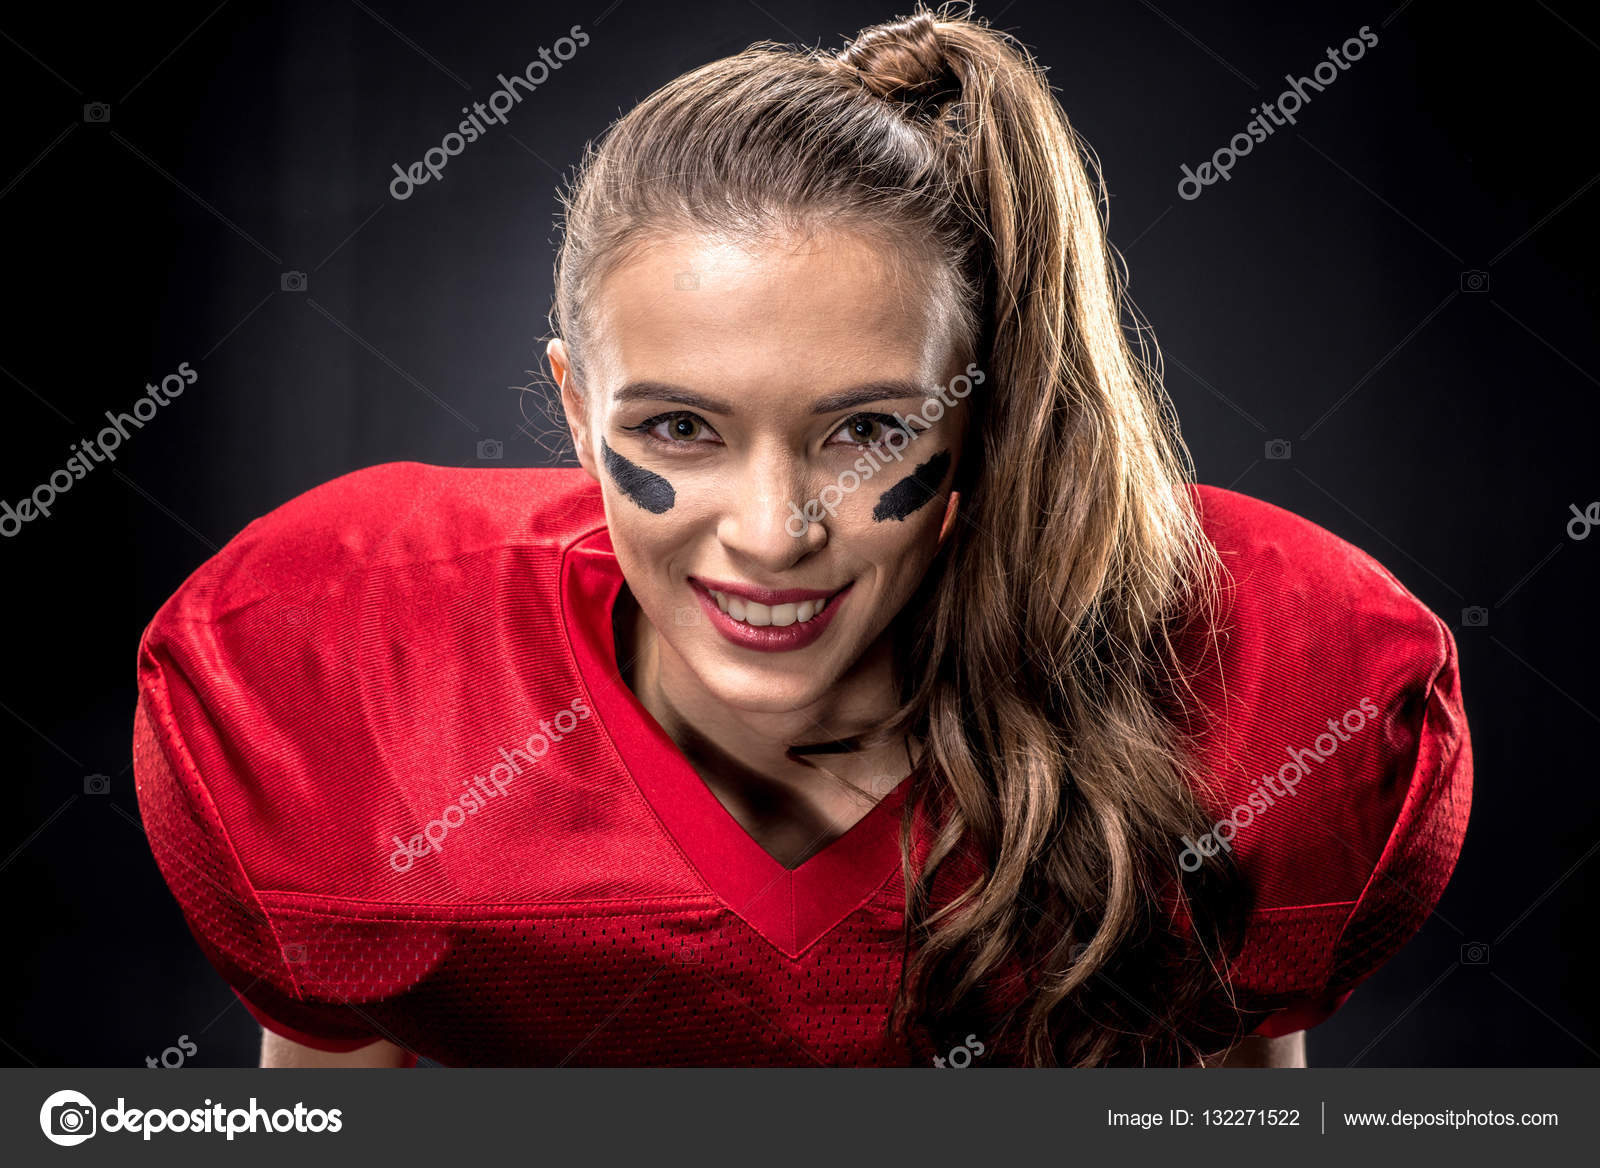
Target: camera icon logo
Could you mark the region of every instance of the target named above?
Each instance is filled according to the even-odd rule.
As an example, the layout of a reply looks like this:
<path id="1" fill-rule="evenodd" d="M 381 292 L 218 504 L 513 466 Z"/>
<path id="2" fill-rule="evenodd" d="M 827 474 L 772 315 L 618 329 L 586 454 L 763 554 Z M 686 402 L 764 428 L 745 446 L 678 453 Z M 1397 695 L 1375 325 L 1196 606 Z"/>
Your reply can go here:
<path id="1" fill-rule="evenodd" d="M 282 951 L 286 962 L 294 964 L 300 964 L 306 962 L 306 946 L 302 943 L 289 943 L 284 945 Z"/>
<path id="2" fill-rule="evenodd" d="M 1460 291 L 1465 292 L 1487 292 L 1490 287 L 1490 274 L 1483 270 L 1465 270 L 1460 277 Z"/>
<path id="3" fill-rule="evenodd" d="M 674 280 L 674 286 L 676 290 L 697 290 L 700 286 L 698 273 L 690 271 L 675 273 Z"/>
<path id="4" fill-rule="evenodd" d="M 41 1106 L 40 1121 L 42 1132 L 51 1142 L 63 1146 L 75 1146 L 94 1136 L 97 1130 L 97 1111 L 94 1104 L 83 1094 L 69 1089 L 52 1093 Z"/>
<path id="5" fill-rule="evenodd" d="M 679 946 L 677 953 L 677 961 L 682 964 L 699 964 L 701 960 L 697 946 L 685 943 Z"/>
<path id="6" fill-rule="evenodd" d="M 1469 606 L 1462 610 L 1461 623 L 1463 627 L 1486 627 L 1489 622 L 1489 613 L 1487 609 L 1481 606 Z"/>
<path id="7" fill-rule="evenodd" d="M 1265 442 L 1265 458 L 1269 460 L 1289 460 L 1291 456 L 1291 444 L 1289 440 L 1283 439 L 1272 439 Z"/>
<path id="8" fill-rule="evenodd" d="M 104 774 L 96 773 L 85 776 L 84 783 L 84 794 L 89 795 L 104 795 L 109 793 L 110 785 L 110 777 Z"/>
<path id="9" fill-rule="evenodd" d="M 110 122 L 111 108 L 108 103 L 100 102 L 86 103 L 83 109 L 83 119 L 85 123 L 96 124 L 104 124 Z"/>
<path id="10" fill-rule="evenodd" d="M 887 797 L 900 783 L 904 777 L 886 771 L 875 774 L 869 778 L 865 786 L 866 793 L 880 799 Z"/>
<path id="11" fill-rule="evenodd" d="M 1461 963 L 1465 965 L 1488 965 L 1490 960 L 1490 947 L 1488 943 L 1477 942 L 1461 945 Z"/>
<path id="12" fill-rule="evenodd" d="M 677 606 L 674 610 L 674 624 L 679 627 L 689 627 L 698 623 L 700 616 L 700 611 L 694 606 Z"/>
<path id="13" fill-rule="evenodd" d="M 477 458 L 481 460 L 499 460 L 503 458 L 503 444 L 499 439 L 487 438 L 478 441 L 476 448 Z"/>
<path id="14" fill-rule="evenodd" d="M 280 279 L 280 287 L 282 292 L 301 293 L 306 292 L 308 285 L 308 277 L 303 271 L 291 270 L 282 273 Z"/>

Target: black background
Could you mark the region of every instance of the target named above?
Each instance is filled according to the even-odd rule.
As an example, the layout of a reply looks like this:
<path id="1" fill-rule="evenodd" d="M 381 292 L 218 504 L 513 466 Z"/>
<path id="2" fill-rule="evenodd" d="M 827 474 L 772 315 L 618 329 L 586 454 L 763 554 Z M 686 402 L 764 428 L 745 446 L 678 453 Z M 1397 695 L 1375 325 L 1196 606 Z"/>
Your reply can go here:
<path id="1" fill-rule="evenodd" d="M 200 379 L 39 518 L 0 544 L 8 630 L 0 707 L 8 798 L 0 852 L 6 931 L 0 1061 L 14 1065 L 138 1065 L 188 1036 L 204 1065 L 254 1064 L 258 1029 L 194 946 L 140 832 L 129 758 L 136 640 L 157 607 L 197 565 L 256 515 L 339 473 L 393 459 L 473 466 L 481 439 L 501 440 L 508 464 L 550 464 L 560 441 L 524 386 L 541 358 L 549 303 L 557 181 L 606 123 L 674 74 L 762 39 L 837 44 L 897 9 L 858 3 L 345 3 L 10 8 L 0 20 L 0 80 L 7 114 L 0 177 L 6 295 L 0 497 L 15 502 L 64 464 L 72 446 L 186 360 Z M 1312 1062 L 1337 1065 L 1594 1065 L 1600 1061 L 1600 1011 L 1593 995 L 1600 805 L 1596 782 L 1595 585 L 1600 538 L 1573 539 L 1567 522 L 1599 497 L 1593 222 L 1600 168 L 1592 84 L 1600 65 L 1600 18 L 1573 1 L 1478 10 L 1434 2 L 1379 4 L 1013 3 L 976 10 L 1033 47 L 1108 177 L 1112 239 L 1127 254 L 1135 300 L 1153 325 L 1199 477 L 1294 509 L 1374 554 L 1456 629 L 1476 765 L 1473 817 L 1456 877 L 1424 931 L 1309 1039 Z M 479 101 L 577 23 L 592 43 L 406 202 L 390 197 L 391 164 L 415 161 Z M 1366 24 L 1380 43 L 1197 201 L 1178 197 L 1179 164 L 1203 162 L 1285 86 Z M 84 121 L 88 102 L 109 103 L 109 121 Z M 1471 943 L 1489 946 L 1485 965 L 1460 960 Z M 109 775 L 109 793 L 86 793 L 86 775 Z M 307 273 L 304 291 L 281 290 L 289 270 Z M 1289 459 L 1265 457 L 1272 439 L 1289 440 Z M 1487 625 L 1462 625 L 1470 606 L 1487 611 Z"/>

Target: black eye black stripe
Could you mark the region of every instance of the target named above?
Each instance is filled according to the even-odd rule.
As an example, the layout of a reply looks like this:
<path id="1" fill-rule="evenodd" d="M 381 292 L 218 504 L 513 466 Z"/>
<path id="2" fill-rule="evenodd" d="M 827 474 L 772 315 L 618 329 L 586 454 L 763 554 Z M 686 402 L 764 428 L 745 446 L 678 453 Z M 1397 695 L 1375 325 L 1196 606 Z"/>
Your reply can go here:
<path id="1" fill-rule="evenodd" d="M 917 466 L 912 473 L 884 492 L 873 510 L 874 521 L 904 520 L 923 506 L 936 495 L 949 469 L 951 458 L 949 451 L 941 451 L 926 462 Z M 662 514 L 675 506 L 675 489 L 666 478 L 633 463 L 612 449 L 602 437 L 602 453 L 607 471 L 620 490 L 642 508 L 653 514 Z"/>
<path id="2" fill-rule="evenodd" d="M 675 505 L 675 491 L 671 483 L 661 476 L 633 463 L 610 448 L 602 436 L 602 452 L 606 469 L 620 490 L 642 508 L 653 514 L 663 514 Z"/>
<path id="3" fill-rule="evenodd" d="M 875 521 L 903 520 L 923 506 L 935 496 L 947 473 L 951 462 L 950 452 L 946 450 L 935 455 L 926 462 L 916 467 L 912 473 L 884 492 L 873 511 Z"/>

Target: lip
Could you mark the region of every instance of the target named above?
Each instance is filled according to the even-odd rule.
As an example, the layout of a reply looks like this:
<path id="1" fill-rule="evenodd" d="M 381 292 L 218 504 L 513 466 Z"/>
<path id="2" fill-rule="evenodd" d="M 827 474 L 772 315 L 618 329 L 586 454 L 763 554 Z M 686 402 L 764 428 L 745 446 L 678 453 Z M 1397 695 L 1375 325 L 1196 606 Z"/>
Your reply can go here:
<path id="1" fill-rule="evenodd" d="M 824 633 L 844 599 L 853 587 L 853 582 L 834 593 L 803 590 L 754 590 L 755 596 L 741 589 L 725 589 L 713 582 L 690 577 L 689 582 L 713 626 L 727 640 L 740 647 L 763 652 L 795 651 L 812 644 Z M 708 588 L 729 592 L 762 603 L 795 603 L 810 599 L 831 598 L 826 608 L 807 622 L 781 627 L 772 626 L 756 627 L 737 620 L 721 610 Z M 769 602 L 760 596 L 787 598 Z"/>
<path id="2" fill-rule="evenodd" d="M 845 590 L 828 591 L 791 588 L 777 590 L 760 588 L 692 576 L 688 578 L 691 583 L 771 607 L 787 603 L 798 603 L 808 600 L 818 600 L 832 597 Z"/>

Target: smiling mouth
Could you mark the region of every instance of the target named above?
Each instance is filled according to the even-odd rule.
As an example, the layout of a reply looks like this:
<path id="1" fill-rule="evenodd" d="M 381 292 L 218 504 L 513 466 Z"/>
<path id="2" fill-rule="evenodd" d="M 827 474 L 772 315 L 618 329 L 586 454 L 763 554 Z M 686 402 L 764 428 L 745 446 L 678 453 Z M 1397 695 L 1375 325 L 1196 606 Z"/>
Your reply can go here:
<path id="1" fill-rule="evenodd" d="M 809 622 L 823 612 L 834 597 L 768 606 L 702 585 L 721 610 L 732 619 L 754 627 L 782 627 Z"/>
<path id="2" fill-rule="evenodd" d="M 784 603 L 764 604 L 692 577 L 689 582 L 712 627 L 729 643 L 741 649 L 765 653 L 798 651 L 807 648 L 826 635 L 854 587 L 854 581 L 831 594 L 805 589 L 764 590 L 770 600 L 784 599 Z"/>

